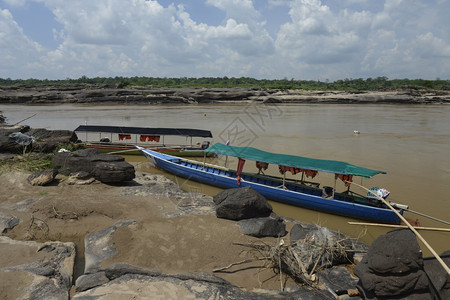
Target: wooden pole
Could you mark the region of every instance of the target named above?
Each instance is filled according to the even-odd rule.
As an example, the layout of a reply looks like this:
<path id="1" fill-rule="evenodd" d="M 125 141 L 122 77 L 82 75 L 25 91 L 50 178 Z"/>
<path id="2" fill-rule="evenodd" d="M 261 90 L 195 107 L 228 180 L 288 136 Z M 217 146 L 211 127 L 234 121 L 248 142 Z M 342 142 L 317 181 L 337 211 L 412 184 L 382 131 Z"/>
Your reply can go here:
<path id="1" fill-rule="evenodd" d="M 408 228 L 408 226 L 404 225 L 383 224 L 379 223 L 373 223 L 355 222 L 348 222 L 348 224 L 352 225 L 371 226 L 387 227 L 396 228 Z M 429 227 L 425 227 L 415 226 L 413 227 L 417 230 L 422 230 L 439 231 L 450 232 L 450 228 L 445 228 Z"/>
<path id="2" fill-rule="evenodd" d="M 424 244 L 436 258 L 438 261 L 443 267 L 450 276 L 450 269 L 445 263 L 442 259 L 428 243 L 417 231 L 401 214 L 388 203 L 384 198 L 380 197 L 375 193 L 361 185 L 354 183 L 352 184 L 354 184 L 369 192 L 375 196 L 375 197 L 381 201 L 388 207 L 395 212 L 398 216 L 406 225 Z"/>
<path id="3" fill-rule="evenodd" d="M 36 115 L 38 114 L 36 113 L 26 118 L 19 121 L 12 125 L 15 126 L 22 122 L 35 116 Z"/>

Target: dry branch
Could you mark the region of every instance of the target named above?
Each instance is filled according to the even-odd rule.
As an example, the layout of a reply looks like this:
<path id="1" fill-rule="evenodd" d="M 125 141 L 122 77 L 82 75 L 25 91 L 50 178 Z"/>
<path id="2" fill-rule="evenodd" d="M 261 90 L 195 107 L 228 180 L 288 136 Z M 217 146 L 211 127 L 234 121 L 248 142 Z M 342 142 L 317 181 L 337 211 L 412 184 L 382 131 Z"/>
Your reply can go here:
<path id="1" fill-rule="evenodd" d="M 279 239 L 275 245 L 270 245 L 262 243 L 234 243 L 234 244 L 250 248 L 258 254 L 255 258 L 244 260 L 213 271 L 218 272 L 231 268 L 233 266 L 247 263 L 259 260 L 267 260 L 266 267 L 270 266 L 277 274 L 279 271 L 280 280 L 282 283 L 282 273 L 285 273 L 295 281 L 313 287 L 317 287 L 317 283 L 315 273 L 325 268 L 338 264 L 351 262 L 353 253 L 360 251 L 354 249 L 353 243 L 350 238 L 342 238 L 339 234 L 335 234 L 328 232 L 324 229 L 319 228 L 318 230 L 308 235 L 303 239 L 289 244 Z"/>

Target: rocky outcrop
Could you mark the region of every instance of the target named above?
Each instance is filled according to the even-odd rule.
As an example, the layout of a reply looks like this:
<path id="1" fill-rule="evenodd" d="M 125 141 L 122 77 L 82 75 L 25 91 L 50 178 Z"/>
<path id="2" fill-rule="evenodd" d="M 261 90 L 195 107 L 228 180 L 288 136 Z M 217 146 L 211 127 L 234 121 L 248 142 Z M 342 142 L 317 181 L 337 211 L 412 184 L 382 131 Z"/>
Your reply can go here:
<path id="1" fill-rule="evenodd" d="M 59 172 L 65 175 L 70 175 L 71 173 L 84 172 L 89 174 L 96 179 L 104 183 L 115 183 L 132 180 L 135 176 L 135 170 L 133 166 L 125 161 L 123 157 L 114 155 L 110 155 L 102 153 L 97 149 L 84 149 L 71 152 L 61 152 L 55 153 L 52 162 L 53 166 L 58 169 Z"/>
<path id="2" fill-rule="evenodd" d="M 75 254 L 75 247 L 73 243 L 50 242 L 40 243 L 29 241 L 16 241 L 6 237 L 0 237 L 0 283 L 0 294 L 7 299 L 69 299 L 69 291 L 72 285 L 72 278 Z"/>
<path id="3" fill-rule="evenodd" d="M 265 198 L 254 190 L 251 186 L 246 186 L 248 187 L 229 189 L 225 190 L 214 196 L 213 200 L 216 206 L 216 217 L 232 220 L 238 220 L 262 217 L 268 217 L 272 212 L 272 207 Z"/>
<path id="4" fill-rule="evenodd" d="M 37 129 L 32 129 L 26 133 L 33 137 L 35 141 L 33 144 L 33 151 L 40 152 L 49 153 L 54 151 L 61 145 L 69 144 L 74 143 L 78 140 L 78 138 L 75 132 L 67 130 L 49 130 L 41 128 Z"/>
<path id="5" fill-rule="evenodd" d="M 1 87 L 0 92 L 0 103 L 24 103 L 28 104 L 61 103 L 116 103 L 127 104 L 131 103 L 140 104 L 177 103 L 183 104 L 198 103 L 210 103 L 226 101 L 252 101 L 268 103 L 400 103 L 411 104 L 416 103 L 420 104 L 427 103 L 450 103 L 450 92 L 443 90 L 415 90 L 407 89 L 396 91 L 367 92 L 321 91 L 287 90 L 268 90 L 237 88 L 128 88 L 121 89 L 106 86 L 84 85 L 76 86 L 19 87 Z"/>
<path id="6" fill-rule="evenodd" d="M 78 138 L 74 131 L 65 130 L 32 129 L 28 126 L 16 126 L 18 125 L 8 126 L 0 126 L 0 152 L 16 153 L 20 153 L 32 151 L 42 153 L 50 153 L 54 151 L 60 146 L 76 142 Z"/>
<path id="7" fill-rule="evenodd" d="M 299 296 L 304 297 L 305 291 L 303 290 L 297 294 L 287 296 L 276 292 L 269 293 L 245 291 L 221 279 L 211 275 L 205 274 L 171 275 L 152 276 L 132 273 L 128 273 L 101 286 L 76 294 L 73 299 L 138 299 L 143 299 L 149 297 L 156 299 L 227 299 L 231 300 L 246 299 L 250 300 L 289 299 L 300 299 Z M 308 299 L 327 299 L 326 297 L 321 298 L 318 292 L 316 296 Z M 310 292 L 313 296 L 315 292 Z"/>
<path id="8" fill-rule="evenodd" d="M 355 268 L 355 275 L 359 276 L 358 288 L 365 299 L 395 298 L 396 299 L 436 299 L 436 291 L 439 290 L 440 295 L 448 294 L 450 286 L 445 276 L 447 275 L 441 266 L 441 273 L 443 276 L 439 279 L 441 282 L 434 283 L 428 279 L 436 278 L 435 273 L 434 276 L 427 275 L 421 250 L 413 232 L 408 229 L 400 229 L 391 231 L 386 234 L 379 237 L 373 242 L 367 254 L 364 258 Z M 449 260 L 447 257 L 447 264 Z"/>
<path id="9" fill-rule="evenodd" d="M 136 221 L 133 220 L 129 221 L 120 221 L 113 225 L 98 232 L 88 234 L 85 238 L 85 274 L 89 274 L 94 273 L 101 271 L 101 263 L 108 258 L 112 257 L 116 252 L 115 248 L 111 244 L 111 239 L 115 231 L 120 227 L 125 227 L 135 225 Z"/>

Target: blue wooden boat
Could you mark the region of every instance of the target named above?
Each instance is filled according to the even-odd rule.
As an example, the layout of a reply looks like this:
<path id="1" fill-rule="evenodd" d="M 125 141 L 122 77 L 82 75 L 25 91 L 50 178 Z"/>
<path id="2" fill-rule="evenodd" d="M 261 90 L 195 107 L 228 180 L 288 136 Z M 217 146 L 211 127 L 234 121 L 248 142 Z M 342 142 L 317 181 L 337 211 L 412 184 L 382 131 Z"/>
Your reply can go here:
<path id="1" fill-rule="evenodd" d="M 209 164 L 160 153 L 139 147 L 139 151 L 157 167 L 161 169 L 181 177 L 222 188 L 232 188 L 249 186 L 267 198 L 279 202 L 324 212 L 361 219 L 385 223 L 399 224 L 401 220 L 397 215 L 378 200 L 370 195 L 365 196 L 349 191 L 353 176 L 360 176 L 368 178 L 386 172 L 369 169 L 338 161 L 313 159 L 304 157 L 272 153 L 249 147 L 236 147 L 217 143 L 204 151 L 208 153 L 220 154 L 239 158 L 238 168 L 234 170 L 216 165 Z M 335 192 L 335 187 L 324 187 L 320 188 L 320 184 L 304 180 L 305 174 L 313 176 L 319 171 L 337 174 L 334 177 L 343 179 L 348 187 L 344 192 Z M 253 174 L 242 172 L 245 160 L 254 160 L 261 171 L 269 164 L 277 164 L 283 177 L 268 176 L 261 172 Z M 294 174 L 300 172 L 302 176 L 301 180 L 286 179 L 286 171 L 290 171 Z M 408 206 L 396 204 L 399 213 L 403 215 L 403 209 Z M 379 189 L 385 193 L 382 197 L 386 197 L 390 194 L 385 190 Z"/>

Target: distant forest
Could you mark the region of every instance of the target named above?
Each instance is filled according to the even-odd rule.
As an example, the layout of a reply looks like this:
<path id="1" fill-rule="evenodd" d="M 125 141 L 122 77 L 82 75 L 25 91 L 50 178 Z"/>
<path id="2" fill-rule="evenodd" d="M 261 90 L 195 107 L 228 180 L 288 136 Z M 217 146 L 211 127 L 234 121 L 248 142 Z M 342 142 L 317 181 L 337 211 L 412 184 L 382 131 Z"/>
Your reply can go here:
<path id="1" fill-rule="evenodd" d="M 51 80 L 46 79 L 42 80 L 34 79 L 4 79 L 0 78 L 0 86 L 14 86 L 18 87 L 47 86 L 94 85 L 104 85 L 119 88 L 135 87 L 150 88 L 191 88 L 195 87 L 214 88 L 244 88 L 267 89 L 287 89 L 320 90 L 357 91 L 368 91 L 391 90 L 404 88 L 417 89 L 425 89 L 446 90 L 450 90 L 450 80 L 444 80 L 438 79 L 434 80 L 414 79 L 389 79 L 385 77 L 350 79 L 331 81 L 325 81 L 285 79 L 277 79 L 273 80 L 265 79 L 257 79 L 246 77 L 234 78 L 236 77 L 213 77 L 191 78 L 184 77 L 178 78 L 134 77 L 100 77 L 90 78 L 83 76 L 77 79 Z"/>

